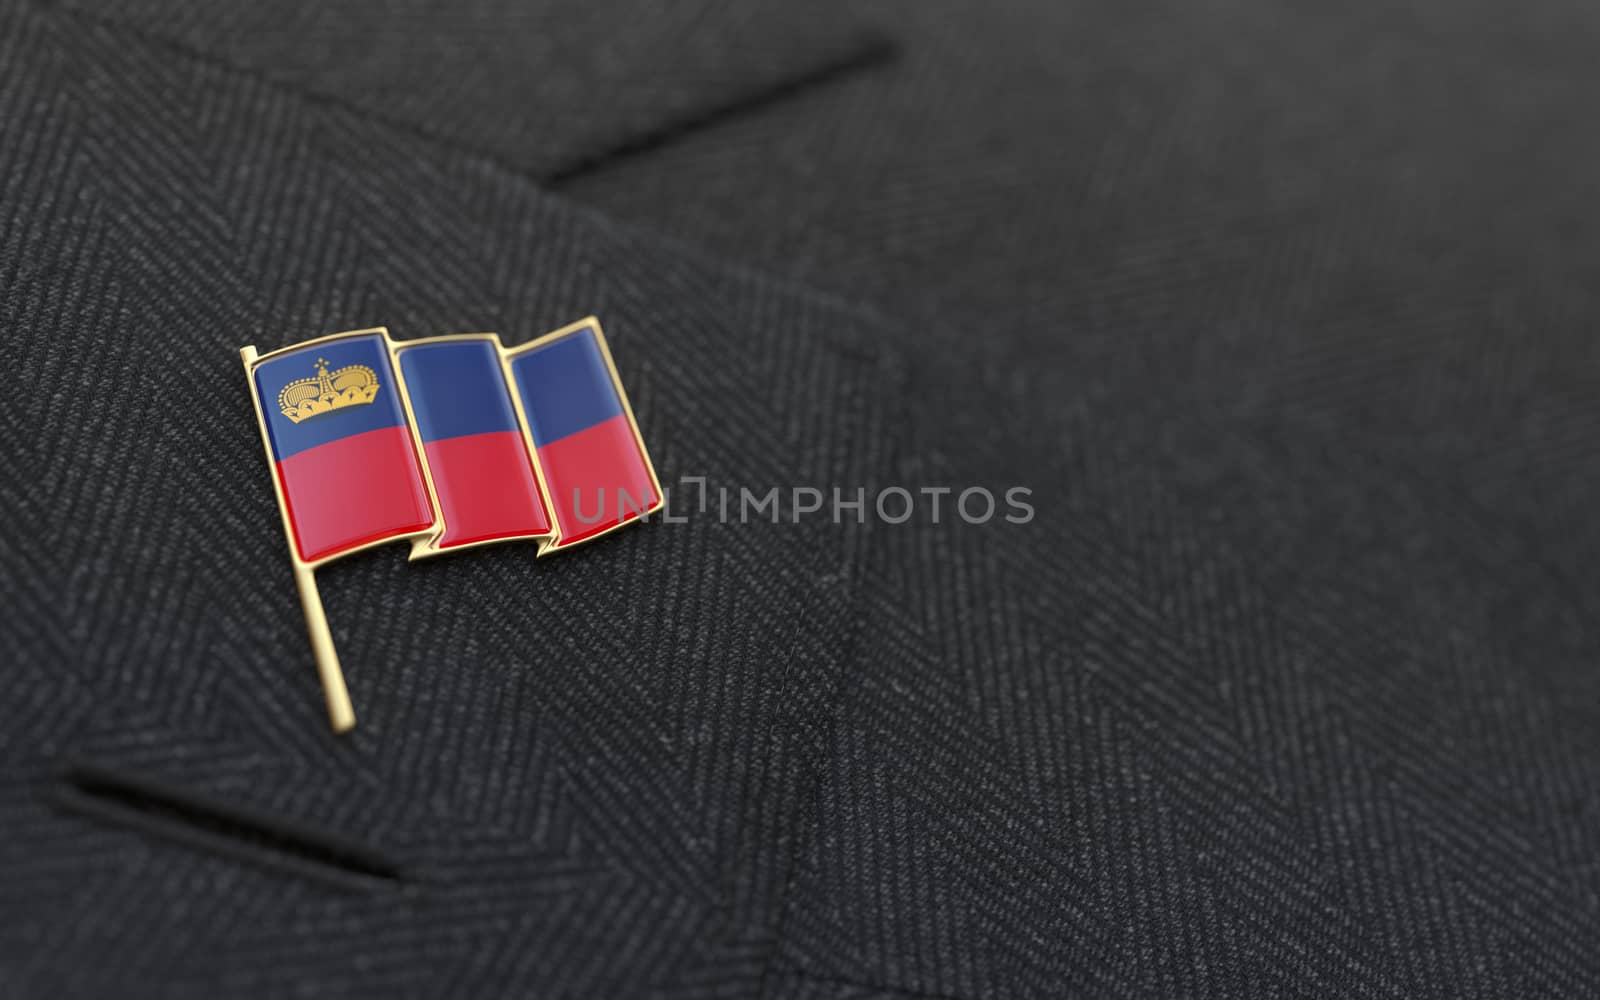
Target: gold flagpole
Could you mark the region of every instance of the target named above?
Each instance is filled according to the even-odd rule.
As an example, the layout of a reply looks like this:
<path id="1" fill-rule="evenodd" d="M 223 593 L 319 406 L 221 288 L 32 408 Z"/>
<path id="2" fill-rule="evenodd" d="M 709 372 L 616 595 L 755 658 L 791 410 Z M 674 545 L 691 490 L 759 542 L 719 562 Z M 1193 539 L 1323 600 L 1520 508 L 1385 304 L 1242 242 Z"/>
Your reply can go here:
<path id="1" fill-rule="evenodd" d="M 274 471 L 272 478 L 312 648 L 325 696 L 331 726 L 335 734 L 347 732 L 355 726 L 355 716 L 314 576 L 314 567 L 301 559 L 297 550 L 279 478 Z M 253 379 L 253 367 L 259 354 L 252 345 L 240 348 L 240 354 L 250 385 L 250 393 L 256 412 L 269 470 L 275 467 L 267 426 L 258 391 Z"/>
<path id="2" fill-rule="evenodd" d="M 355 727 L 355 716 L 329 626 L 326 619 L 312 568 L 296 560 L 295 575 L 312 647 L 325 696 L 331 727 L 336 734 L 343 733 Z"/>

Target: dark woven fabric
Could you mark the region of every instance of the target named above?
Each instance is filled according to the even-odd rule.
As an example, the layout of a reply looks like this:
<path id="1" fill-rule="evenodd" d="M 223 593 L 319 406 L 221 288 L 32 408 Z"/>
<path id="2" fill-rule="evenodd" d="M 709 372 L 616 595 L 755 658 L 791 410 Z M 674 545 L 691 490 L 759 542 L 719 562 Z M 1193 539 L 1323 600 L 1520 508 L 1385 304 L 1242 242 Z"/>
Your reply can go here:
<path id="1" fill-rule="evenodd" d="M 60 7 L 191 55 L 238 67 L 452 145 L 480 152 L 538 176 L 567 174 L 605 157 L 660 141 L 707 120 L 758 103 L 884 55 L 888 40 L 839 0 L 795 4 L 782 0 L 686 0 L 638 4 L 584 0 L 471 0 L 404 0 L 400 2 L 333 4 L 312 0 L 277 0 L 264 4 L 122 0 L 56 0 Z"/>
<path id="2" fill-rule="evenodd" d="M 757 259 L 894 315 L 916 374 L 904 423 L 918 428 L 905 477 L 924 481 L 1027 480 L 1049 495 L 1035 533 L 884 533 L 862 587 L 884 628 L 867 633 L 863 672 L 841 706 L 841 752 L 822 789 L 820 844 L 790 900 L 784 945 L 797 965 L 835 964 L 842 978 L 946 995 L 1593 996 L 1600 931 L 1600 664 L 1596 339 L 1600 140 L 1578 124 L 1589 113 L 1600 24 L 1591 8 L 1473 3 L 1004 5 L 952 2 L 891 4 L 898 61 L 563 183 L 563 193 L 744 259 Z"/>
<path id="3" fill-rule="evenodd" d="M 0 5 L 0 410 L 5 671 L 0 701 L 0 995 L 584 996 L 1583 997 L 1600 993 L 1600 711 L 1595 353 L 1596 139 L 1582 124 L 1589 84 L 1589 15 L 1425 4 L 1386 8 L 891 4 L 807 17 L 801 5 L 415 7 L 407 18 L 279 4 L 276 15 L 190 4 Z M 705 475 L 710 487 L 1031 486 L 1038 519 L 1026 525 L 941 523 L 720 523 L 711 515 L 633 529 L 559 559 L 504 546 L 419 566 L 384 548 L 320 573 L 362 725 L 344 739 L 327 734 L 237 351 L 383 322 L 399 337 L 491 328 L 518 342 L 591 312 L 601 315 L 663 479 Z M 557 80 L 537 25 L 562 35 L 576 76 Z"/>

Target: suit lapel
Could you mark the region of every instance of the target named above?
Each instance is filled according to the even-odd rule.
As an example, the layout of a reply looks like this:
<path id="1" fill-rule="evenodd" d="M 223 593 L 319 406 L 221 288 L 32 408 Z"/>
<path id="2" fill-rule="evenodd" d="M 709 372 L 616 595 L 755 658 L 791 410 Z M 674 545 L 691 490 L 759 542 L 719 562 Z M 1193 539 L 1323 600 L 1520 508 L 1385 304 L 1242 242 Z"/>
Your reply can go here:
<path id="1" fill-rule="evenodd" d="M 374 981 L 410 970 L 417 926 L 455 929 L 435 946 L 454 987 L 516 968 L 508 941 L 544 954 L 561 993 L 614 994 L 712 966 L 755 977 L 774 942 L 777 916 L 855 633 L 851 611 L 864 527 L 823 518 L 722 523 L 719 491 L 866 484 L 887 459 L 886 388 L 900 369 L 869 322 L 829 302 L 565 205 L 514 172 L 225 67 L 56 13 L 19 16 L 4 118 L 48 144 L 9 177 L 5 210 L 30 222 L 7 232 L 6 257 L 14 262 L 0 323 L 20 334 L 0 381 L 0 417 L 25 446 L 8 452 L 17 502 L 46 494 L 4 538 L 18 608 L 25 704 L 7 700 L 14 751 L 5 799 L 21 810 L 18 856 L 44 856 L 68 840 L 88 891 L 66 896 L 39 884 L 38 934 L 67 948 L 92 911 L 140 912 L 155 883 L 227 884 L 247 922 L 220 920 L 209 906 L 152 913 L 140 966 L 152 982 L 207 981 L 259 955 L 256 983 L 282 986 L 360 955 Z M 400 337 L 494 328 L 516 343 L 590 312 L 600 313 L 665 485 L 703 476 L 711 503 L 678 486 L 674 505 L 689 521 L 631 528 L 586 550 L 534 563 L 533 548 L 502 547 L 409 567 L 400 545 L 329 567 L 322 584 L 363 724 L 343 742 L 327 734 L 236 349 L 384 322 Z M 56 813 L 26 791 L 64 755 L 99 761 L 387 851 L 404 874 L 404 920 L 384 893 L 319 901 L 314 919 L 271 866 L 235 872 L 233 858 Z M 662 949 L 659 963 L 601 961 L 643 939 Z M 132 838 L 146 846 L 142 866 L 115 863 Z"/>

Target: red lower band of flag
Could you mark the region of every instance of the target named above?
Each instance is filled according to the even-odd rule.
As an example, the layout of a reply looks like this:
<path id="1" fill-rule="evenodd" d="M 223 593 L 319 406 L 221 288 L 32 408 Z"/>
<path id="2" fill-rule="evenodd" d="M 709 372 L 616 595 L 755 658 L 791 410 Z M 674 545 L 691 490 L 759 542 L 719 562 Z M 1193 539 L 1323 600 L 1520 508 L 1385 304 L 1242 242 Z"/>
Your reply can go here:
<path id="1" fill-rule="evenodd" d="M 366 544 L 427 529 L 434 521 L 410 432 L 404 425 L 353 434 L 291 455 L 277 463 L 277 472 L 301 559 L 311 562 Z"/>
<path id="2" fill-rule="evenodd" d="M 550 529 L 523 436 L 519 430 L 465 435 L 425 442 L 424 447 L 446 531 L 436 544 L 441 549 L 504 538 L 546 535 Z"/>
<path id="3" fill-rule="evenodd" d="M 541 447 L 538 451 L 560 536 L 556 549 L 575 544 L 656 509 L 662 503 L 632 428 L 625 415 L 618 415 Z"/>

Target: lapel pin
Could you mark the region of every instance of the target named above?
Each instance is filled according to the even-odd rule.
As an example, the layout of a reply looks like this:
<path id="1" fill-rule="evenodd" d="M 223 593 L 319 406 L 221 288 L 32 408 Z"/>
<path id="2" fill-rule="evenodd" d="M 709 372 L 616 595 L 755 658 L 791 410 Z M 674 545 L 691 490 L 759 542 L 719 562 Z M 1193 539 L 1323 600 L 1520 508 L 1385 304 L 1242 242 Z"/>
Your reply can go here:
<path id="1" fill-rule="evenodd" d="M 241 349 L 314 656 L 335 733 L 352 729 L 356 719 L 315 579 L 315 570 L 332 560 L 382 544 L 408 540 L 413 560 L 500 542 L 534 541 L 540 556 L 596 539 L 660 509 L 663 495 L 599 323 L 591 317 L 509 350 L 494 333 L 453 335 L 395 342 L 382 327 L 332 334 L 261 355 L 250 345 Z"/>

